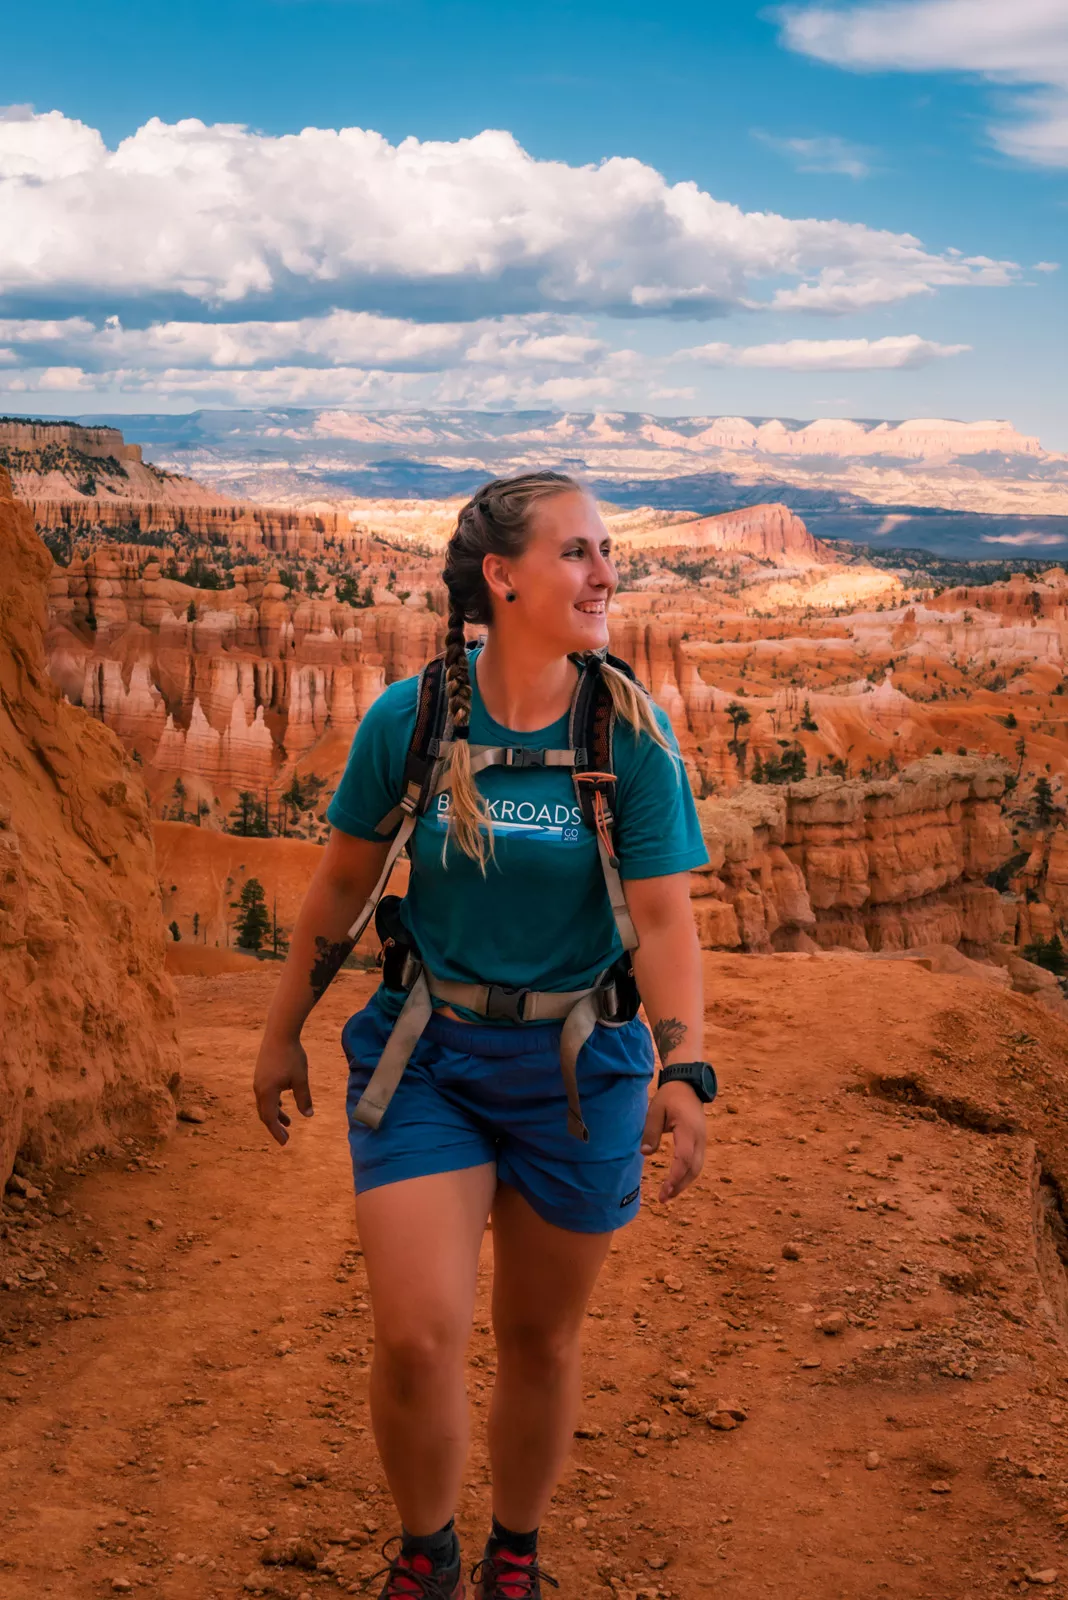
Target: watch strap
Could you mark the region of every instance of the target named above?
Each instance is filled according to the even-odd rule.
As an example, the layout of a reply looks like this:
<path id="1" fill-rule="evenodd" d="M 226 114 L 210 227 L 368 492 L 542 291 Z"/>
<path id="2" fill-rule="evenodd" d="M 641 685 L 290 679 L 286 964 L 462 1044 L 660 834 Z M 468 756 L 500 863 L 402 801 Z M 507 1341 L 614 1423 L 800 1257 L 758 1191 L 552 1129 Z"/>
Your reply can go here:
<path id="1" fill-rule="evenodd" d="M 661 1069 L 658 1078 L 658 1089 L 671 1082 L 688 1082 L 705 1104 L 710 1103 L 715 1096 L 716 1088 L 711 1095 L 707 1093 L 702 1080 L 705 1072 L 711 1073 L 713 1084 L 716 1084 L 716 1074 L 710 1063 L 703 1061 L 673 1062 Z"/>

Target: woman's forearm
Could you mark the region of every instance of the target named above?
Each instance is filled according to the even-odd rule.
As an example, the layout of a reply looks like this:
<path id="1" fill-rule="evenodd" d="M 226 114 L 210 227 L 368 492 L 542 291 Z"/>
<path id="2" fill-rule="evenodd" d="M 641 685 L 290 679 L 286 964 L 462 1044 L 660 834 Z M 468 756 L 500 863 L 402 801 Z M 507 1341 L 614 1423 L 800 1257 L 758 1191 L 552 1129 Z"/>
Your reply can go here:
<path id="1" fill-rule="evenodd" d="M 647 929 L 641 935 L 640 948 L 633 953 L 634 970 L 644 1007 L 662 1064 L 702 1059 L 704 1026 L 701 955 L 692 916 L 685 919 Z"/>
<path id="2" fill-rule="evenodd" d="M 341 836 L 334 835 L 309 885 L 290 939 L 289 951 L 266 1017 L 265 1036 L 298 1039 L 304 1022 L 354 947 L 347 935 L 377 878 L 387 846 Z"/>

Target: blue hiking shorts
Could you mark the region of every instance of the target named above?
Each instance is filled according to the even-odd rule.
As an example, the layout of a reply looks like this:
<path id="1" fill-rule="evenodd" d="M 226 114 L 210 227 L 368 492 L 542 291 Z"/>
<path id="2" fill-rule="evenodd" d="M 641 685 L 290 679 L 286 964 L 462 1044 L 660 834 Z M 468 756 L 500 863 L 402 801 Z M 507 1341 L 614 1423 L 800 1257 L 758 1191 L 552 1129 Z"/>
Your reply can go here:
<path id="1" fill-rule="evenodd" d="M 375 996 L 346 1023 L 341 1038 L 349 1064 L 347 1103 L 351 1152 L 357 1193 L 410 1178 L 496 1163 L 499 1180 L 515 1187 L 544 1221 L 574 1232 L 607 1233 L 631 1220 L 638 1211 L 643 1159 L 639 1151 L 654 1064 L 651 1035 L 640 1017 L 616 1027 L 598 1024 L 580 1054 L 576 1069 L 588 1144 L 567 1132 L 567 1103 L 560 1065 L 560 1021 L 510 1026 L 465 1023 L 434 1014 L 415 1048 L 379 1128 L 373 1131 L 354 1119 L 354 1113 L 394 1023 Z"/>

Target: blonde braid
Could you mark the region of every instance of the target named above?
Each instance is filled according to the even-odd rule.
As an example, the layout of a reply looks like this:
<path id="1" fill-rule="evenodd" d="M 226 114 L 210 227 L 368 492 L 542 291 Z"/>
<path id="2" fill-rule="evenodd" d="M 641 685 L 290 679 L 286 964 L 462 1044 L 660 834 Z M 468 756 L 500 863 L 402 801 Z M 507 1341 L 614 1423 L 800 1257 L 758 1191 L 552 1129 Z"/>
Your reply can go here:
<path id="1" fill-rule="evenodd" d="M 472 696 L 463 612 L 450 593 L 448 624 L 445 643 L 445 676 L 453 741 L 450 760 L 451 796 L 449 827 L 443 846 L 443 865 L 446 860 L 449 837 L 454 834 L 461 850 L 477 862 L 485 876 L 487 858 L 494 856 L 494 838 L 491 818 L 471 772 L 469 737 Z"/>

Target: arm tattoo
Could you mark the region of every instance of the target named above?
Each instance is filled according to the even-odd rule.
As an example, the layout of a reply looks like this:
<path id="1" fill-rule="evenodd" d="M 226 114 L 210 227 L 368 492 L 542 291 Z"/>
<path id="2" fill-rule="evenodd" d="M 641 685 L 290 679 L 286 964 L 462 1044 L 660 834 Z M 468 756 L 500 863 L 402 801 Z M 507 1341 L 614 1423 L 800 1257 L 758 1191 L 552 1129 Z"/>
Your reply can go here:
<path id="1" fill-rule="evenodd" d="M 354 940 L 346 938 L 332 943 L 322 936 L 315 936 L 316 956 L 309 977 L 309 982 L 316 1002 L 318 1002 L 355 946 Z"/>
<path id="2" fill-rule="evenodd" d="M 688 1029 L 678 1018 L 662 1018 L 653 1027 L 653 1037 L 662 1062 L 666 1055 L 678 1047 L 686 1036 Z"/>

